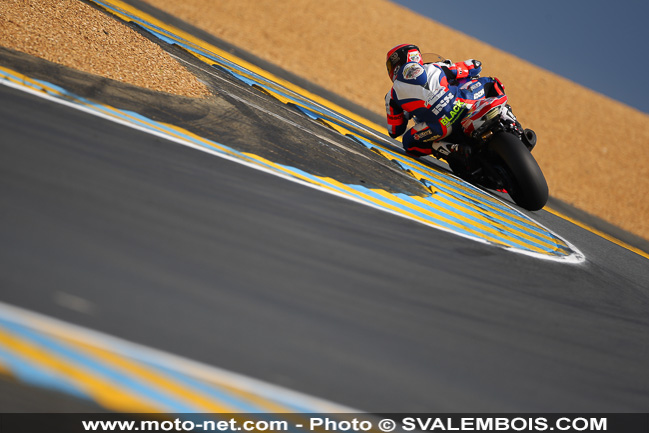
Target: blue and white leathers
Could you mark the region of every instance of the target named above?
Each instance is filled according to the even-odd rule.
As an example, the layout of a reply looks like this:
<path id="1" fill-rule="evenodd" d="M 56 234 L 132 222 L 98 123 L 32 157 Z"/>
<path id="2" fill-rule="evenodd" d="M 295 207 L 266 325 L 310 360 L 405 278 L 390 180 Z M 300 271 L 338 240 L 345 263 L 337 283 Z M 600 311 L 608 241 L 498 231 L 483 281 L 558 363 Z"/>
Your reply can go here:
<path id="1" fill-rule="evenodd" d="M 454 63 L 446 62 L 432 63 L 423 65 L 413 62 L 404 64 L 396 73 L 392 89 L 386 96 L 386 106 L 388 131 L 393 138 L 405 133 L 403 140 L 404 147 L 408 152 L 418 155 L 426 155 L 432 153 L 434 143 L 451 134 L 455 125 L 466 111 L 466 104 L 484 97 L 485 93 L 484 84 L 494 81 L 490 78 L 475 78 L 481 70 L 480 62 L 469 61 Z M 406 132 L 409 117 L 416 121 L 416 125 Z M 449 85 L 449 79 L 453 80 L 456 85 Z"/>

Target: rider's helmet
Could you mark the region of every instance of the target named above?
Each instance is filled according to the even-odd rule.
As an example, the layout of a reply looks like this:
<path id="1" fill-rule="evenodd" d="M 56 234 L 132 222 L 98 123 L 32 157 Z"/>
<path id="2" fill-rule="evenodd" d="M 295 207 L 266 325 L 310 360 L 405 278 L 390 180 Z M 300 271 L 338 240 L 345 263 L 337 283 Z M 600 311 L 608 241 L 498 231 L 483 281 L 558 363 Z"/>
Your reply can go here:
<path id="1" fill-rule="evenodd" d="M 388 51 L 386 58 L 386 65 L 389 76 L 392 81 L 394 81 L 397 72 L 399 71 L 400 67 L 409 62 L 416 62 L 423 65 L 422 56 L 420 50 L 416 45 L 408 44 L 402 44 L 392 48 L 392 49 Z"/>

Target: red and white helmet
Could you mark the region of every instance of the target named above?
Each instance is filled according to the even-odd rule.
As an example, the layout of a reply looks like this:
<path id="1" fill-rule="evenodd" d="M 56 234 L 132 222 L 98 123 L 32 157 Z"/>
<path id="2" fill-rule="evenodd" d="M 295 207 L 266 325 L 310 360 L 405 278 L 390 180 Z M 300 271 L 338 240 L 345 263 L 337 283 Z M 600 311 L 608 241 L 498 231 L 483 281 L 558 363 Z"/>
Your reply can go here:
<path id="1" fill-rule="evenodd" d="M 400 67 L 409 62 L 416 62 L 423 65 L 421 52 L 417 46 L 410 44 L 401 44 L 388 51 L 386 58 L 386 65 L 389 76 L 392 81 L 394 81 L 397 72 L 399 71 Z"/>

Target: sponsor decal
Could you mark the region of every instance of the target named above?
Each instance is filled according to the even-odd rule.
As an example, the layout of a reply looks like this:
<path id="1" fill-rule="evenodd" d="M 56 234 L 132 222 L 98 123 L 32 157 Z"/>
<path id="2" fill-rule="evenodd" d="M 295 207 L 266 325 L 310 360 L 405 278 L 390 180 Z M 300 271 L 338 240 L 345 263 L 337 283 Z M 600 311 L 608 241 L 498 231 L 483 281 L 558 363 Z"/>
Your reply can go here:
<path id="1" fill-rule="evenodd" d="M 440 102 L 439 101 L 433 110 L 432 109 L 433 114 L 438 115 L 443 109 L 445 107 L 453 100 L 454 96 L 452 93 L 448 93 Z"/>
<path id="2" fill-rule="evenodd" d="M 474 99 L 478 99 L 484 96 L 485 94 L 485 93 L 484 89 L 481 89 L 481 90 L 474 94 Z"/>
<path id="3" fill-rule="evenodd" d="M 450 155 L 451 153 L 456 152 L 458 148 L 458 144 L 444 143 L 440 143 L 436 150 L 441 154 L 444 155 Z"/>
<path id="4" fill-rule="evenodd" d="M 443 137 L 440 135 L 433 135 L 433 131 L 429 129 L 426 130 L 415 134 L 414 133 L 413 138 L 416 140 L 425 143 L 435 142 Z"/>
<path id="5" fill-rule="evenodd" d="M 449 114 L 445 116 L 440 119 L 440 123 L 445 126 L 453 122 L 459 118 L 461 114 L 465 111 L 466 107 L 461 101 L 456 101 L 453 109 Z"/>
<path id="6" fill-rule="evenodd" d="M 403 75 L 404 79 L 408 80 L 412 80 L 415 79 L 424 73 L 424 69 L 417 63 L 409 63 L 404 66 Z"/>
<path id="7" fill-rule="evenodd" d="M 469 87 L 470 92 L 471 91 L 473 91 L 478 88 L 482 86 L 482 84 L 478 82 L 477 82 L 473 84 Z"/>
<path id="8" fill-rule="evenodd" d="M 419 51 L 416 50 L 412 50 L 408 52 L 407 56 L 408 62 L 414 62 L 418 63 L 421 62 L 421 56 Z"/>
<path id="9" fill-rule="evenodd" d="M 437 151 L 438 152 L 443 155 L 450 155 L 450 153 L 448 149 L 446 148 L 444 144 L 442 144 L 436 149 Z"/>
<path id="10" fill-rule="evenodd" d="M 432 134 L 432 131 L 429 129 L 424 131 L 416 133 L 414 136 L 415 141 L 416 140 L 419 140 Z"/>
<path id="11" fill-rule="evenodd" d="M 428 108 L 435 104 L 439 99 L 443 97 L 446 92 L 445 88 L 440 88 L 434 93 L 426 99 L 425 103 L 427 107 Z"/>

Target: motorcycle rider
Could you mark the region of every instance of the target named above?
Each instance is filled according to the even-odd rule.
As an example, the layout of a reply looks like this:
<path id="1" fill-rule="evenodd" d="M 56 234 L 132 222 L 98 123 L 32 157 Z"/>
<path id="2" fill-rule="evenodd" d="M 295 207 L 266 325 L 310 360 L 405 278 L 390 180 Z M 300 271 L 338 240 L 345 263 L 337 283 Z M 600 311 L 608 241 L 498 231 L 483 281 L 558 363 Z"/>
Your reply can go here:
<path id="1" fill-rule="evenodd" d="M 420 50 L 416 45 L 402 44 L 394 47 L 387 54 L 386 66 L 393 85 L 385 98 L 388 131 L 391 137 L 395 138 L 403 134 L 402 144 L 407 153 L 417 157 L 431 154 L 436 157 L 466 160 L 470 153 L 470 146 L 461 144 L 448 145 L 440 142 L 443 138 L 462 133 L 461 120 L 468 110 L 466 105 L 486 96 L 495 96 L 504 95 L 504 88 L 498 79 L 489 77 L 480 78 L 481 62 L 472 59 L 456 63 L 446 60 L 424 64 Z M 409 118 L 414 118 L 416 124 L 406 132 Z"/>

